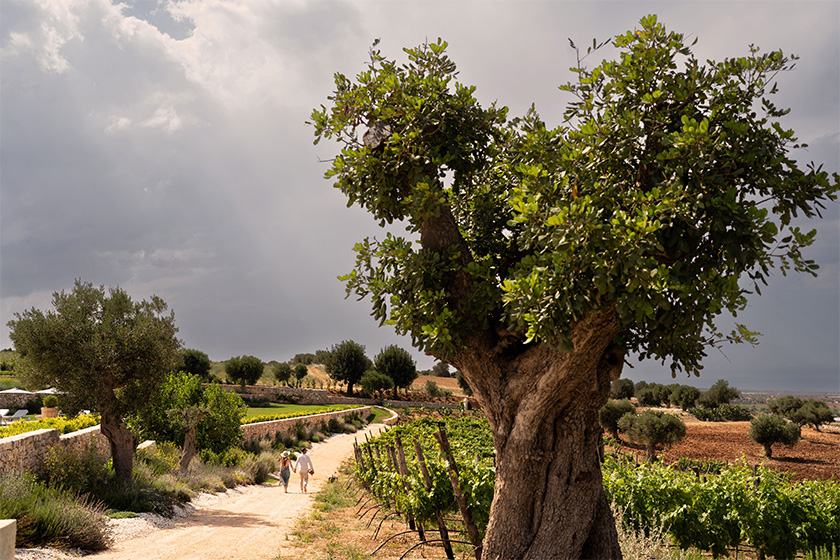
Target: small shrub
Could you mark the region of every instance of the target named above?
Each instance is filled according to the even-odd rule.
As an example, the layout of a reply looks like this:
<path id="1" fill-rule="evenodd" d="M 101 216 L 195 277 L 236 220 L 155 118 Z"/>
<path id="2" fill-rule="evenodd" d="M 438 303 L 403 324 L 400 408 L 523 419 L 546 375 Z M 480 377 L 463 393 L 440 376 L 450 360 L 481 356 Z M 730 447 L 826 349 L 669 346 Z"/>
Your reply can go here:
<path id="1" fill-rule="evenodd" d="M 627 399 L 615 400 L 611 399 L 599 410 L 599 419 L 600 425 L 611 433 L 614 438 L 618 439 L 618 421 L 626 414 L 636 414 L 634 405 Z"/>
<path id="2" fill-rule="evenodd" d="M 53 488 L 61 488 L 67 491 L 80 494 L 92 492 L 108 475 L 105 461 L 98 453 L 95 443 L 80 452 L 74 452 L 62 447 L 53 447 L 48 450 L 45 458 L 42 479 L 45 484 Z"/>
<path id="3" fill-rule="evenodd" d="M 16 547 L 54 546 L 78 548 L 88 550 L 105 550 L 110 544 L 110 533 L 106 521 L 104 505 L 87 497 L 78 497 L 73 493 L 54 489 L 38 483 L 32 475 L 26 474 L 19 476 L 0 478 L 0 519 L 17 519 Z"/>
<path id="4" fill-rule="evenodd" d="M 428 396 L 433 398 L 438 397 L 443 395 L 442 391 L 441 391 L 436 382 L 431 380 L 427 380 L 424 387 L 424 391 Z"/>
<path id="5" fill-rule="evenodd" d="M 653 462 L 656 458 L 656 445 L 672 445 L 682 440 L 686 432 L 685 424 L 677 416 L 654 410 L 647 410 L 638 415 L 631 413 L 626 414 L 618 421 L 618 429 L 627 434 L 631 441 L 644 444 L 647 450 L 648 461 Z"/>
<path id="6" fill-rule="evenodd" d="M 752 419 L 752 413 L 746 408 L 738 405 L 724 404 L 710 408 L 699 407 L 691 408 L 687 411 L 699 420 L 704 421 L 720 422 L 731 421 L 747 421 Z"/>
<path id="7" fill-rule="evenodd" d="M 58 401 L 57 397 L 53 395 L 49 395 L 43 399 L 43 407 L 54 408 L 52 407 L 57 407 L 58 403 Z"/>
<path id="8" fill-rule="evenodd" d="M 801 432 L 800 427 L 796 424 L 792 422 L 788 422 L 780 416 L 774 415 L 762 414 L 752 420 L 749 435 L 752 440 L 764 447 L 765 454 L 768 458 L 772 458 L 772 445 L 776 443 L 781 443 L 788 446 L 792 446 L 799 441 Z"/>

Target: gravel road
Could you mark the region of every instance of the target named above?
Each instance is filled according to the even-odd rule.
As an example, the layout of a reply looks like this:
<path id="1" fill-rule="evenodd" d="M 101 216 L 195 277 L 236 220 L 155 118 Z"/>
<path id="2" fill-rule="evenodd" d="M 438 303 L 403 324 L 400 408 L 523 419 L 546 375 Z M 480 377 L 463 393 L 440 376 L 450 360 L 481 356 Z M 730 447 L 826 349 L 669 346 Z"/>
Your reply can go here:
<path id="1" fill-rule="evenodd" d="M 261 485 L 240 487 L 219 495 L 202 495 L 175 519 L 162 519 L 151 516 L 115 521 L 115 545 L 109 550 L 84 557 L 97 560 L 274 560 L 283 549 L 289 550 L 287 536 L 294 530 L 297 520 L 307 515 L 313 506 L 313 494 L 318 492 L 328 477 L 336 473 L 343 462 L 353 456 L 353 440 L 364 441 L 365 433 L 372 435 L 384 427 L 379 423 L 353 434 L 335 435 L 323 442 L 314 445 L 309 452 L 314 465 L 315 475 L 310 477 L 308 493 L 300 493 L 298 474 L 292 473 L 288 493 L 284 493 L 281 485 Z M 60 551 L 16 549 L 15 560 L 54 560 L 74 557 Z"/>

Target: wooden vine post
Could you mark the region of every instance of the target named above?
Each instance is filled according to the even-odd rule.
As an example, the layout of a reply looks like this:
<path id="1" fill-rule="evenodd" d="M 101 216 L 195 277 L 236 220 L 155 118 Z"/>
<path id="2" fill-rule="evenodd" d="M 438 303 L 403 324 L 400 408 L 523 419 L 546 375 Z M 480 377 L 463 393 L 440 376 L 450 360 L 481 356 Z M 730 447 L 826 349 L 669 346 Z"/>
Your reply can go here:
<path id="1" fill-rule="evenodd" d="M 453 491 L 466 527 L 469 538 L 474 548 L 476 560 L 481 560 L 482 541 L 480 537 L 478 529 L 473 520 L 465 499 L 463 489 L 461 488 L 457 466 L 444 428 L 442 425 L 439 431 L 434 434 L 434 436 L 442 450 L 447 461 L 448 467 L 448 472 Z"/>
<path id="2" fill-rule="evenodd" d="M 402 483 L 406 493 L 410 492 L 409 484 L 406 478 L 408 474 L 404 450 L 401 439 L 398 435 L 395 439 L 395 444 L 398 456 L 399 473 L 403 478 Z M 425 541 L 425 533 L 422 525 L 419 521 L 415 523 L 415 517 L 410 513 L 406 513 L 407 519 L 410 529 L 417 530 L 421 541 Z"/>
<path id="3" fill-rule="evenodd" d="M 454 560 L 454 554 L 452 550 L 448 532 L 442 513 L 436 505 L 434 509 L 445 552 L 449 560 Z M 423 453 L 419 441 L 415 438 L 414 444 L 419 466 L 422 473 L 427 491 L 431 491 L 432 484 L 425 461 Z"/>

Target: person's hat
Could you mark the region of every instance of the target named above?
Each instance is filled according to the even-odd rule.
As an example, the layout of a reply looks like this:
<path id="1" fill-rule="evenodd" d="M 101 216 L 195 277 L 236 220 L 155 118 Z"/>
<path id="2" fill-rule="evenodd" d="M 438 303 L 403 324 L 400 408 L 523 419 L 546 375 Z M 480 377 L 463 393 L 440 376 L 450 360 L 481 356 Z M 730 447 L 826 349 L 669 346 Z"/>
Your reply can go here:
<path id="1" fill-rule="evenodd" d="M 289 456 L 289 452 L 287 451 L 283 451 L 285 452 L 282 452 L 281 456 L 284 457 L 284 458 Z"/>

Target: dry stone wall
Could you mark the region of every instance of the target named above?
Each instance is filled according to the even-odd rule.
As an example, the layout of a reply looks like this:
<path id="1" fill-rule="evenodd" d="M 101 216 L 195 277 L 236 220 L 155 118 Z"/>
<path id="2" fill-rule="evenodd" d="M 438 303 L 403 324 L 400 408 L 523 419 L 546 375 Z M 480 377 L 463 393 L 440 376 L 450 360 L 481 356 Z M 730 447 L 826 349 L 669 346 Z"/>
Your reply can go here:
<path id="1" fill-rule="evenodd" d="M 240 385 L 226 384 L 220 384 L 222 388 L 235 392 L 245 399 L 264 399 L 276 402 L 293 402 L 297 404 L 352 404 L 381 406 L 390 408 L 408 407 L 412 408 L 423 407 L 431 409 L 442 408 L 448 408 L 452 409 L 459 408 L 461 404 L 448 402 L 435 402 L 395 401 L 366 398 L 338 396 L 323 390 L 261 385 L 244 386 L 244 391 Z M 477 403 L 471 397 L 472 406 L 475 407 Z"/>
<path id="2" fill-rule="evenodd" d="M 65 449 L 76 451 L 83 451 L 93 444 L 100 455 L 106 460 L 111 457 L 109 441 L 101 433 L 99 426 L 95 426 L 63 435 L 56 429 L 43 429 L 0 439 L 0 475 L 18 475 L 26 471 L 41 474 L 45 457 L 50 448 L 59 446 Z M 278 432 L 286 436 L 294 430 L 299 423 L 309 427 L 318 428 L 321 423 L 328 423 L 331 418 L 344 418 L 354 413 L 364 417 L 371 413 L 370 406 L 334 412 L 318 414 L 294 418 L 248 424 L 241 426 L 245 440 L 258 440 L 266 438 L 273 440 Z M 153 445 L 153 442 L 144 442 L 140 447 Z"/>
<path id="3" fill-rule="evenodd" d="M 107 439 L 101 434 L 99 426 L 95 426 L 67 434 L 62 434 L 56 429 L 42 429 L 0 439 L 0 474 L 18 475 L 26 471 L 30 471 L 36 474 L 41 474 L 43 470 L 43 463 L 49 449 L 53 447 L 59 447 L 74 451 L 82 451 L 87 449 L 93 444 L 100 455 L 107 460 L 110 456 L 110 445 Z"/>
<path id="4" fill-rule="evenodd" d="M 362 417 L 369 415 L 371 411 L 370 406 L 351 409 L 328 413 L 317 414 L 292 418 L 247 424 L 241 426 L 243 437 L 246 441 L 258 441 L 264 439 L 274 440 L 278 435 L 287 436 L 297 430 L 298 424 L 310 428 L 317 428 L 323 423 L 327 423 L 333 418 L 343 419 L 349 415 L 356 414 Z"/>

